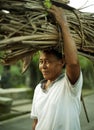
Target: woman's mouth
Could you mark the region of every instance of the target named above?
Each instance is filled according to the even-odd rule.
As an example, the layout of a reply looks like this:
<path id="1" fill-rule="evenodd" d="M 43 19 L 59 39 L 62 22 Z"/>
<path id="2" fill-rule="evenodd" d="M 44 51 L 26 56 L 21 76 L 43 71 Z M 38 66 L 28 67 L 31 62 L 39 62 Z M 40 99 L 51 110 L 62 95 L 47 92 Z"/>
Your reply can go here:
<path id="1" fill-rule="evenodd" d="M 47 71 L 43 71 L 42 74 L 44 75 L 48 75 L 48 72 Z"/>

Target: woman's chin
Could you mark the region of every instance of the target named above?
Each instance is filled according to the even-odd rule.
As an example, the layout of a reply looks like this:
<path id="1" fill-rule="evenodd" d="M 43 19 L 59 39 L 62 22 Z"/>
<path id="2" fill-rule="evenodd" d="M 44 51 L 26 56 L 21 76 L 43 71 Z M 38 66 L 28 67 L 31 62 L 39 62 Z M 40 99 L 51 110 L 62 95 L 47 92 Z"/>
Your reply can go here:
<path id="1" fill-rule="evenodd" d="M 45 74 L 43 75 L 44 79 L 49 80 L 51 78 L 47 75 Z"/>

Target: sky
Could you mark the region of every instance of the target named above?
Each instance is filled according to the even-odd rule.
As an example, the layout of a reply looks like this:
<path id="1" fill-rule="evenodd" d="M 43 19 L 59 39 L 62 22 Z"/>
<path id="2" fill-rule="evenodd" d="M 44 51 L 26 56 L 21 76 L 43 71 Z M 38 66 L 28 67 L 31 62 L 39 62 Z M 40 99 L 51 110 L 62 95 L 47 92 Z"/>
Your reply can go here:
<path id="1" fill-rule="evenodd" d="M 84 7 L 88 7 L 86 6 L 93 5 L 89 7 L 82 10 L 81 11 L 85 12 L 89 12 L 94 13 L 94 0 L 70 0 L 70 4 L 69 5 L 78 9 Z"/>

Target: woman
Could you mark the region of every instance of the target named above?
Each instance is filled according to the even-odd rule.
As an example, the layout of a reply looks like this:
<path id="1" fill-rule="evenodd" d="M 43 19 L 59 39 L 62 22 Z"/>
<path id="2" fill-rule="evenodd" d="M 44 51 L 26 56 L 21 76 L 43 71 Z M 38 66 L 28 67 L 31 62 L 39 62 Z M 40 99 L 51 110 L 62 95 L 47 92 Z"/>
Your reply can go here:
<path id="1" fill-rule="evenodd" d="M 33 102 L 32 107 L 31 116 L 33 119 L 33 130 L 80 130 L 80 123 L 79 119 L 80 109 L 80 100 L 82 85 L 83 80 L 82 78 L 82 74 L 80 68 L 79 60 L 78 59 L 76 46 L 73 40 L 69 30 L 68 24 L 66 18 L 62 9 L 53 5 L 52 6 L 50 10 L 49 8 L 49 12 L 53 14 L 55 18 L 61 29 L 62 36 L 64 43 L 64 56 L 59 52 L 58 51 L 53 49 L 51 50 L 45 50 L 40 52 L 39 67 L 39 68 L 43 75 L 44 79 L 44 80 L 39 83 L 36 88 L 34 94 Z M 65 74 L 62 74 L 62 69 L 65 65 Z"/>

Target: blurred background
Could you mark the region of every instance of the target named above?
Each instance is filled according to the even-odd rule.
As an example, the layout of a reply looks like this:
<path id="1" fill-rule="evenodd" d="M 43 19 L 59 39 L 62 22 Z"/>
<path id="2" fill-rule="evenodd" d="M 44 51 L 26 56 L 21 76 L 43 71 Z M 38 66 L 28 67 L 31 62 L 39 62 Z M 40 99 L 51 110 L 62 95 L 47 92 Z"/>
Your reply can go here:
<path id="1" fill-rule="evenodd" d="M 22 73 L 22 67 L 21 62 L 18 62 L 17 64 L 9 66 L 4 66 L 0 65 L 0 87 L 4 89 L 13 88 L 19 88 L 28 87 L 33 89 L 38 83 L 42 78 L 42 76 L 38 68 L 38 54 L 35 55 L 30 65 L 26 71 L 27 72 Z M 94 63 L 88 59 L 82 56 L 79 56 L 80 63 L 84 78 L 84 82 L 83 89 L 94 89 Z"/>

